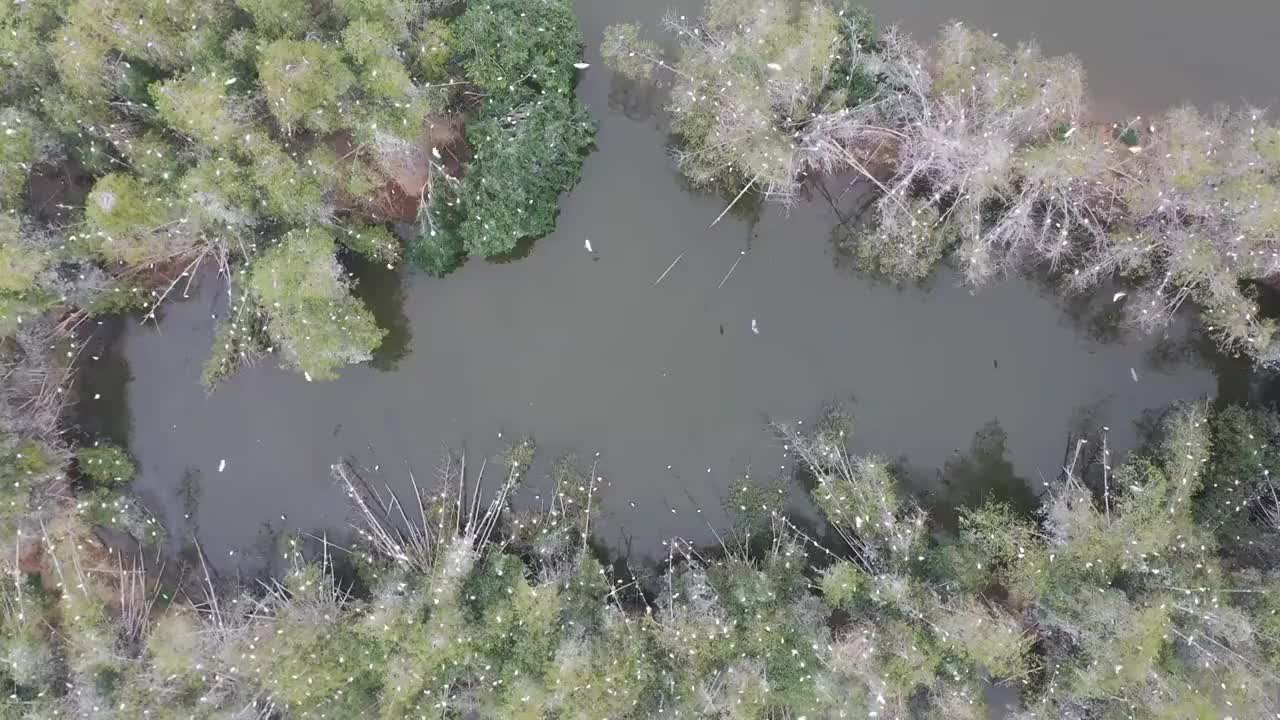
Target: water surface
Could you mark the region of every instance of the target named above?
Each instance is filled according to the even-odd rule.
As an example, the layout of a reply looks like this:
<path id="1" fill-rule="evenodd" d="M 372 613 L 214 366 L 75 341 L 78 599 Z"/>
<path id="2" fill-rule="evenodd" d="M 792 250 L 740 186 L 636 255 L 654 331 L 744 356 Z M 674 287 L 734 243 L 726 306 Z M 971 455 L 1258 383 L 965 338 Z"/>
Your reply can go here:
<path id="1" fill-rule="evenodd" d="M 687 191 L 670 167 L 657 110 L 660 93 L 617 80 L 604 70 L 596 49 L 605 24 L 629 19 L 653 25 L 667 5 L 618 0 L 579 1 L 589 63 L 578 90 L 601 123 L 597 152 L 587 160 L 582 184 L 564 199 L 558 232 L 537 243 L 528 257 L 502 266 L 473 262 L 443 281 L 395 272 L 366 276 L 366 293 L 398 334 L 373 367 L 348 368 L 337 383 L 312 383 L 268 363 L 244 370 L 208 397 L 197 383 L 210 343 L 219 290 L 209 282 L 196 297 L 168 308 L 158 328 L 128 321 L 98 377 L 130 377 L 122 397 L 104 396 L 89 422 L 126 440 L 142 466 L 138 486 L 176 528 L 197 529 L 205 549 L 217 558 L 252 546 L 266 523 L 314 529 L 341 527 L 346 511 L 326 469 L 343 455 L 382 465 L 392 483 L 405 488 L 404 462 L 426 476 L 446 444 L 484 457 L 519 435 L 533 434 L 545 460 L 570 449 L 599 460 L 608 485 L 599 529 L 607 542 L 641 556 L 655 554 L 669 535 L 707 539 L 726 485 L 736 476 L 770 477 L 782 466 L 780 447 L 763 428 L 770 418 L 808 419 L 826 402 L 847 402 L 857 416 L 855 447 L 907 460 L 925 491 L 951 458 L 951 475 L 971 484 L 1001 473 L 1033 485 L 1056 472 L 1068 432 L 1086 422 L 1111 425 L 1114 446 L 1133 444 L 1137 415 L 1177 399 L 1213 394 L 1220 381 L 1203 362 L 1168 356 L 1167 345 L 1186 342 L 1186 327 L 1174 328 L 1165 346 L 1156 338 L 1114 337 L 1031 281 L 1013 278 L 973 293 L 945 272 L 927 287 L 900 289 L 872 282 L 842 267 L 828 237 L 837 219 L 824 200 L 752 217 L 733 215 L 709 230 L 725 201 Z M 1074 51 L 1083 58 L 1103 104 L 1139 112 L 1176 102 L 1267 101 L 1280 95 L 1265 32 L 1280 25 L 1280 4 L 1245 0 L 1204 3 L 1107 1 L 871 1 L 875 13 L 923 36 L 949 17 L 960 17 L 1014 39 L 1035 35 L 1050 52 Z M 1007 434 L 1007 463 L 955 463 L 992 420 Z M 683 253 L 683 258 L 657 287 L 654 281 Z"/>

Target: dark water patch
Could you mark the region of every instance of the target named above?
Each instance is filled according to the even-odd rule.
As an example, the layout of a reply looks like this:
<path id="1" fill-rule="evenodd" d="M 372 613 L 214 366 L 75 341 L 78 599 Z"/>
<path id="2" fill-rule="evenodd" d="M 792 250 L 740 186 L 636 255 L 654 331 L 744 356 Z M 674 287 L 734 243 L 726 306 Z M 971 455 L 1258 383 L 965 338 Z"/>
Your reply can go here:
<path id="1" fill-rule="evenodd" d="M 82 207 L 93 182 L 91 175 L 87 173 L 81 164 L 72 157 L 62 162 L 37 166 L 32 171 L 28 180 L 28 201 L 26 206 L 37 221 L 44 225 L 60 225 L 68 223 L 76 211 Z"/>
<path id="2" fill-rule="evenodd" d="M 938 522 L 942 530 L 958 531 L 959 509 L 963 507 L 976 508 L 990 502 L 1006 503 L 1020 514 L 1029 515 L 1039 504 L 1037 489 L 1042 485 L 1018 475 L 1008 457 L 1008 435 L 998 421 L 992 420 L 975 433 L 968 448 L 954 451 L 930 482 L 926 484 L 922 504 Z"/>
<path id="3" fill-rule="evenodd" d="M 79 400 L 75 410 L 77 432 L 85 438 L 102 440 L 124 447 L 130 446 L 132 430 L 129 400 L 129 385 L 132 379 L 124 347 L 125 325 L 136 320 L 120 316 L 112 316 L 90 322 L 96 323 L 83 339 L 87 346 L 82 353 L 79 374 Z"/>
<path id="4" fill-rule="evenodd" d="M 400 361 L 412 351 L 412 334 L 409 320 L 404 311 L 405 289 L 405 273 L 403 269 L 389 267 L 385 264 L 361 258 L 350 258 L 351 270 L 357 281 L 353 294 L 370 309 L 378 326 L 388 332 L 374 352 L 370 365 L 375 369 L 387 371 L 394 370 Z"/>
<path id="5" fill-rule="evenodd" d="M 484 262 L 492 264 L 505 264 L 519 261 L 527 257 L 533 250 L 536 240 L 532 238 L 523 238 L 516 242 L 515 246 L 509 251 L 484 258 Z"/>

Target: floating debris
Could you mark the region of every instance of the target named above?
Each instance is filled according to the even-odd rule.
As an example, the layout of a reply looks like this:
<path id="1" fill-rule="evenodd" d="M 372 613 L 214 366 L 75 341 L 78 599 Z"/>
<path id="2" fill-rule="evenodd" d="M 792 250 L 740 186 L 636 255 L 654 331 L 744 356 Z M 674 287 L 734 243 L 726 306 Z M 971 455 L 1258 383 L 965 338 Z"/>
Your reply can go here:
<path id="1" fill-rule="evenodd" d="M 217 472 L 222 473 L 225 469 L 227 465 L 226 459 L 220 459 L 218 467 Z"/>
<path id="2" fill-rule="evenodd" d="M 758 335 L 760 331 L 758 327 L 757 319 L 753 317 L 751 320 L 751 329 L 754 334 Z"/>
<path id="3" fill-rule="evenodd" d="M 659 284 L 683 257 L 685 253 L 681 253 L 667 268 L 653 284 L 655 287 Z"/>
<path id="4" fill-rule="evenodd" d="M 718 289 L 723 288 L 725 284 L 734 271 L 745 256 L 747 252 L 744 250 L 740 252 L 739 256 L 719 284 Z"/>
<path id="5" fill-rule="evenodd" d="M 594 253 L 593 247 L 589 238 L 585 238 L 584 245 L 585 250 L 589 253 Z"/>
<path id="6" fill-rule="evenodd" d="M 1139 380 L 1139 378 L 1135 368 L 1131 367 L 1130 369 L 1130 373 L 1133 380 L 1136 384 Z"/>
<path id="7" fill-rule="evenodd" d="M 584 70 L 590 67 L 590 63 L 581 62 L 577 62 L 579 63 L 574 63 L 574 67 L 580 70 Z"/>
<path id="8" fill-rule="evenodd" d="M 1126 296 L 1128 294 L 1122 291 L 1114 294 L 1113 297 L 1113 303 L 1117 302 Z"/>

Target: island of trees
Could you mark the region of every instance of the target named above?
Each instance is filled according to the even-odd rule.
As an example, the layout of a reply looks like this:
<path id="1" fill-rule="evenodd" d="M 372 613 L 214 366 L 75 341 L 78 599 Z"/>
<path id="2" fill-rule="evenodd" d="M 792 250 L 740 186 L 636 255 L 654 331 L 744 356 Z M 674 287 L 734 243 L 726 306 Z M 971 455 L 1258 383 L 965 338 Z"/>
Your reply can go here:
<path id="1" fill-rule="evenodd" d="M 499 0 L 462 7 L 455 2 L 229 0 L 37 0 L 13 4 L 0 14 L 0 84 L 0 274 L 0 330 L 29 348 L 62 338 L 87 316 L 133 310 L 153 318 L 164 299 L 217 272 L 229 298 L 205 377 L 210 384 L 269 351 L 313 380 L 332 379 L 343 365 L 368 360 L 385 333 L 354 295 L 344 253 L 394 266 L 406 251 L 391 229 L 399 223 L 411 260 L 434 274 L 449 272 L 466 256 L 496 257 L 554 228 L 559 193 L 575 184 L 595 126 L 572 91 L 582 38 L 567 0 Z"/>

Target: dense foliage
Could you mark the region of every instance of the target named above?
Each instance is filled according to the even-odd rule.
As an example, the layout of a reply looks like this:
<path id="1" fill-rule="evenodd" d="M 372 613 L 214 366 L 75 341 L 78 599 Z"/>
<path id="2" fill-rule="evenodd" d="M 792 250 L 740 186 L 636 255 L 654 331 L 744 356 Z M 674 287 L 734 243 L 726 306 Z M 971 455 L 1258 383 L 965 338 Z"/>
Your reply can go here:
<path id="1" fill-rule="evenodd" d="M 1005 684 L 1016 699 L 1011 718 L 1254 718 L 1276 714 L 1280 649 L 1277 505 L 1271 475 L 1280 420 L 1258 410 L 1175 407 L 1150 447 L 1119 467 L 1077 446 L 1033 516 L 996 501 L 962 511 L 959 535 L 940 531 L 900 487 L 891 464 L 847 452 L 849 419 L 832 413 L 811 432 L 777 427 L 832 532 L 823 546 L 780 513 L 776 494 L 743 483 L 726 500 L 740 518 L 720 548 L 697 548 L 677 538 L 653 575 L 613 577 L 587 543 L 601 485 L 597 467 L 568 456 L 552 466 L 550 505 L 520 513 L 507 506 L 534 456 L 528 440 L 486 465 L 501 471 L 492 500 L 482 501 L 465 459 L 446 458 L 435 488 L 417 488 L 404 506 L 379 492 L 351 465 L 334 466 L 334 478 L 350 498 L 360 538 L 339 568 L 330 545 L 285 541 L 283 578 L 260 592 L 243 591 L 200 572 L 175 595 L 152 584 L 138 566 L 91 554 L 92 543 L 46 532 L 42 584 L 5 574 L 2 717 L 343 718 L 465 717 L 494 718 L 825 718 L 856 717 L 987 718 L 986 684 Z M 87 447 L 78 462 L 101 478 L 128 472 L 117 450 Z"/>
<path id="2" fill-rule="evenodd" d="M 498 117 L 486 117 L 468 125 L 468 136 L 481 148 L 469 167 L 467 176 L 457 187 L 441 194 L 437 206 L 443 227 L 428 229 L 418 251 L 432 253 L 434 245 L 460 248 L 464 253 L 492 257 L 510 253 L 521 239 L 543 237 L 555 227 L 558 195 L 577 183 L 583 153 L 593 140 L 593 124 L 583 109 L 571 99 L 552 97 L 524 104 Z"/>
<path id="3" fill-rule="evenodd" d="M 669 63 L 633 24 L 607 29 L 602 53 L 618 72 L 643 78 L 662 68 L 675 78 L 669 108 L 678 137 L 677 164 L 692 181 L 741 195 L 753 190 L 789 203 L 813 176 L 853 172 L 877 194 L 866 224 L 844 223 L 845 245 L 867 269 L 902 278 L 923 278 L 948 256 L 969 282 L 979 284 L 1018 267 L 1048 268 L 1071 291 L 1087 290 L 1117 279 L 1127 287 L 1126 311 L 1136 326 L 1161 328 L 1186 300 L 1199 305 L 1206 330 L 1226 349 L 1269 367 L 1280 363 L 1280 337 L 1257 303 L 1261 284 L 1275 283 L 1280 272 L 1275 246 L 1280 239 L 1280 129 L 1257 110 L 1201 112 L 1181 107 L 1148 121 L 1099 126 L 1086 109 L 1084 73 L 1073 57 L 1046 58 L 1033 43 L 1012 47 L 959 23 L 945 27 L 936 45 L 927 51 L 893 29 L 877 34 L 866 17 L 831 0 L 804 0 L 797 11 L 785 0 L 711 0 L 700 21 L 669 17 L 665 26 L 681 41 L 678 59 Z"/>
<path id="4" fill-rule="evenodd" d="M 595 125 L 573 93 L 574 65 L 580 53 L 581 37 L 569 2 L 502 0 L 470 6 L 451 30 L 469 79 L 487 93 L 482 106 L 467 122 L 465 133 L 475 152 L 462 179 L 442 174 L 441 186 L 423 207 L 422 231 L 411 247 L 411 257 L 421 266 L 439 275 L 451 271 L 467 254 L 493 258 L 510 254 L 521 240 L 539 239 L 555 228 L 559 195 L 578 182 L 583 158 L 595 138 Z"/>
<path id="5" fill-rule="evenodd" d="M 595 130 L 572 90 L 581 37 L 567 0 L 478 2 L 462 11 L 452 3 L 267 0 L 34 0 L 0 10 L 2 80 L 0 105 L 0 330 L 5 337 L 53 312 L 52 330 L 64 335 L 88 314 L 137 310 L 153 318 L 163 300 L 215 271 L 226 284 L 229 300 L 205 378 L 211 383 L 268 350 L 315 380 L 335 377 L 341 365 L 368 359 L 382 337 L 343 269 L 340 248 L 391 266 L 400 261 L 400 244 L 389 231 L 391 221 L 422 225 L 422 235 L 458 245 L 447 265 L 468 254 L 492 256 L 553 229 L 559 193 L 573 185 Z M 438 223 L 431 208 L 449 206 Z"/>

